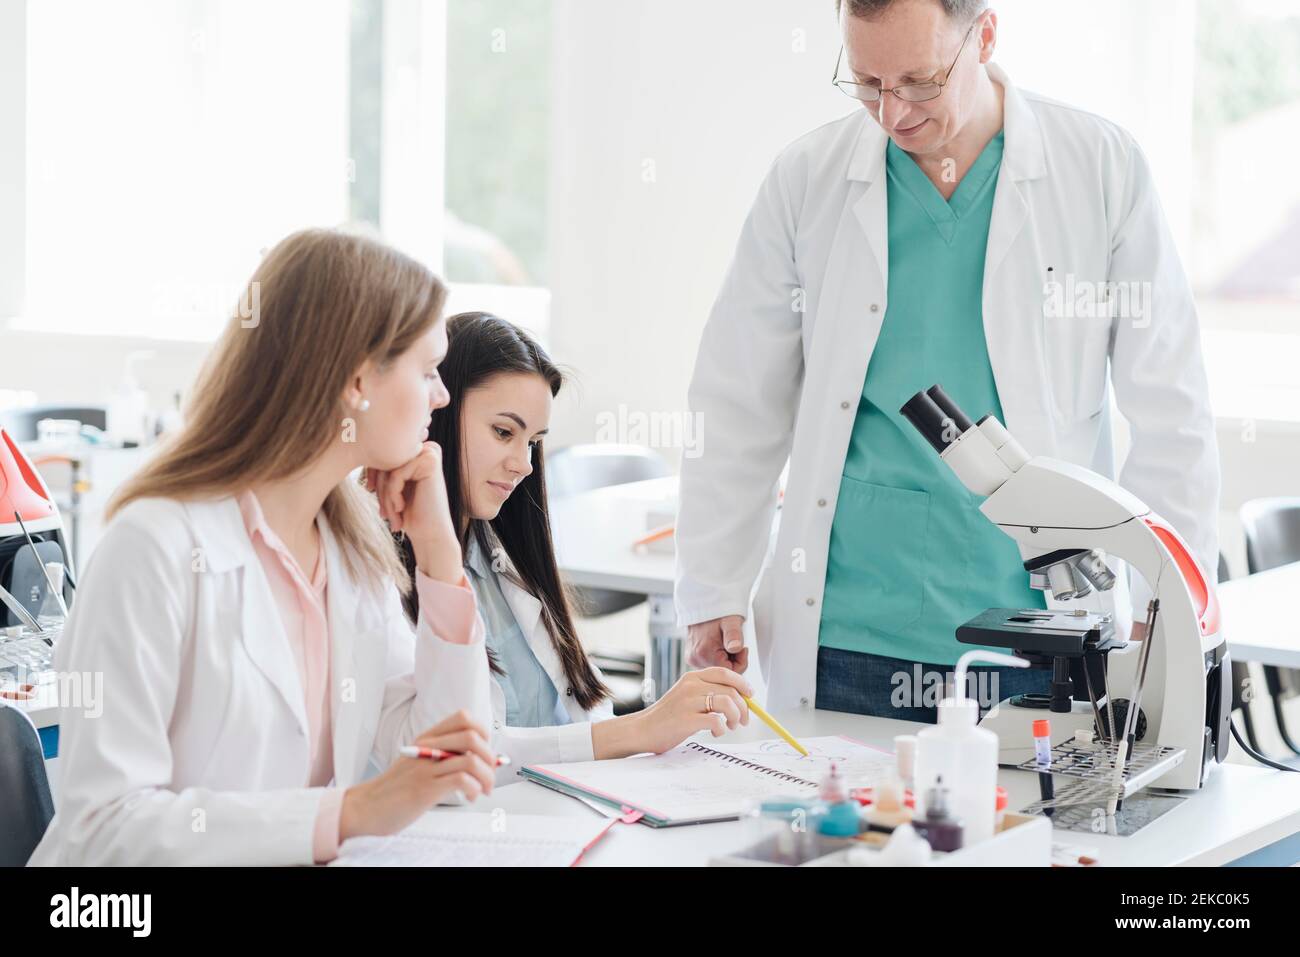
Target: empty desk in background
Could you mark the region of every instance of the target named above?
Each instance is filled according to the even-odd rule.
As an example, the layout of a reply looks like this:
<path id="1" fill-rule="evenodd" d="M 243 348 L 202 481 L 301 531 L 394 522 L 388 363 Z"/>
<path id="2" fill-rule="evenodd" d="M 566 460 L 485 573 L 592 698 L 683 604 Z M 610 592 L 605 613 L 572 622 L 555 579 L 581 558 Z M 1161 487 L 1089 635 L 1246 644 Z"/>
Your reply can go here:
<path id="1" fill-rule="evenodd" d="M 1233 660 L 1290 668 L 1300 668 L 1300 561 L 1219 584 L 1217 592 L 1221 610 L 1222 626 Z"/>
<path id="2" fill-rule="evenodd" d="M 683 670 L 683 638 L 686 630 L 677 628 L 673 600 L 675 557 L 672 553 L 633 550 L 633 542 L 647 535 L 647 514 L 676 498 L 678 479 L 673 476 L 591 490 L 551 501 L 550 514 L 559 570 L 565 581 L 574 586 L 605 589 L 646 595 L 649 608 L 649 642 L 646 674 L 652 679 L 657 694 L 672 686 Z"/>

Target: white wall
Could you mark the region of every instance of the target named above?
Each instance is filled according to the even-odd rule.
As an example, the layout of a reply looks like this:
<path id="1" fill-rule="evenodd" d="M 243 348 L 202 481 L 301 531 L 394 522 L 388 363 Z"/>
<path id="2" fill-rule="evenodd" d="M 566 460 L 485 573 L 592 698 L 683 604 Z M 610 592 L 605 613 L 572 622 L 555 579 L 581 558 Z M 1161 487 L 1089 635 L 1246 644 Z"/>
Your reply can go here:
<path id="1" fill-rule="evenodd" d="M 556 358 L 577 370 L 581 382 L 557 408 L 553 431 L 559 444 L 593 440 L 599 412 L 615 412 L 620 403 L 642 412 L 685 411 L 688 380 L 700 331 L 761 178 L 780 150 L 799 135 L 859 107 L 830 85 L 839 39 L 832 0 L 599 0 L 556 0 L 550 263 L 553 294 L 551 341 Z"/>
<path id="2" fill-rule="evenodd" d="M 33 332 L 0 330 L 0 388 L 36 392 L 40 404 L 105 404 L 112 390 L 121 382 L 128 353 L 139 350 L 152 350 L 156 355 L 135 361 L 133 368 L 140 386 L 147 391 L 154 409 L 170 408 L 172 395 L 177 391 L 187 392 L 209 348 L 206 343 L 146 339 L 108 335 L 98 336 L 73 336 Z"/>

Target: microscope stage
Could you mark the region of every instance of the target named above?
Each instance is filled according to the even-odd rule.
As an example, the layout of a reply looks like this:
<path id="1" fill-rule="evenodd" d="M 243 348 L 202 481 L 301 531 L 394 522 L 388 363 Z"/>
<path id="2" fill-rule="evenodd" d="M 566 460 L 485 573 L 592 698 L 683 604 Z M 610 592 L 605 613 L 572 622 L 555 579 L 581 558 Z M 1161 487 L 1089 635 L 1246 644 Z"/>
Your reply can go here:
<path id="1" fill-rule="evenodd" d="M 1088 654 L 1101 653 L 1123 647 L 1127 643 L 1116 639 L 1111 616 L 1081 609 L 1070 611 L 1034 609 L 990 608 L 957 628 L 956 635 L 959 642 L 999 648 L 1007 648 L 1027 654 L 1052 657 L 1081 657 Z"/>

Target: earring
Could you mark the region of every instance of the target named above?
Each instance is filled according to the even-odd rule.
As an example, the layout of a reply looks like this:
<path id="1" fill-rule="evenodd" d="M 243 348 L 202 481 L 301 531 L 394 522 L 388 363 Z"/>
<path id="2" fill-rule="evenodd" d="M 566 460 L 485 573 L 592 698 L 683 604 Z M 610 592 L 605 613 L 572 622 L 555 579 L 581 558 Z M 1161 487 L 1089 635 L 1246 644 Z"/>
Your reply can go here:
<path id="1" fill-rule="evenodd" d="M 370 400 L 363 398 L 360 402 L 357 407 L 360 412 L 365 412 L 369 410 L 370 406 Z"/>

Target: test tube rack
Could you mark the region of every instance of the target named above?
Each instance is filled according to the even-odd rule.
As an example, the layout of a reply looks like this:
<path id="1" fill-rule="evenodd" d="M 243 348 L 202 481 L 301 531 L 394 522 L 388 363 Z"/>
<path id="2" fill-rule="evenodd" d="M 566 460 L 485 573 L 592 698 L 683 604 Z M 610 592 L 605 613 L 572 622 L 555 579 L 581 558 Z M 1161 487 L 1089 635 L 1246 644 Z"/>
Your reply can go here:
<path id="1" fill-rule="evenodd" d="M 1082 804 L 1094 805 L 1106 802 L 1113 798 L 1122 800 L 1150 784 L 1180 764 L 1186 755 L 1186 750 L 1137 741 L 1122 773 L 1122 787 L 1117 790 L 1115 783 L 1115 770 L 1118 752 L 1117 744 L 1103 741 L 1082 742 L 1072 737 L 1051 749 L 1051 763 L 1045 765 L 1032 758 L 1016 766 L 1020 770 L 1064 776 L 1075 780 L 1056 787 L 1054 797 L 1036 802 L 1025 809 L 1025 813 L 1041 813 L 1044 809 Z"/>

